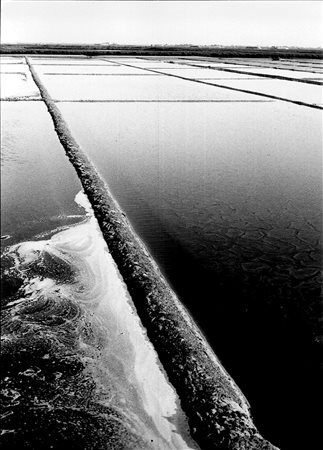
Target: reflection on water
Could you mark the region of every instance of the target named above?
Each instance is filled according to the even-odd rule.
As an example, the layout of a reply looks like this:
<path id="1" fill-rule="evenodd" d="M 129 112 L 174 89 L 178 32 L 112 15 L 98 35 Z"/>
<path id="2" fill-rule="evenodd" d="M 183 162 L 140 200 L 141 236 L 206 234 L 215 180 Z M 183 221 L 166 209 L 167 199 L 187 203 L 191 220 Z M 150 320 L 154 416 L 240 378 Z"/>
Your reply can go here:
<path id="1" fill-rule="evenodd" d="M 315 76 L 315 74 L 310 74 L 307 72 L 300 72 L 293 70 L 281 70 L 266 68 L 259 68 L 247 67 L 249 68 L 244 71 L 249 72 L 250 72 L 256 75 L 256 74 L 260 73 L 261 74 L 267 74 L 275 76 L 276 75 L 283 76 L 300 79 L 309 78 L 311 78 Z M 239 70 L 239 67 L 236 68 Z M 323 79 L 323 75 L 321 78 Z"/>
<path id="2" fill-rule="evenodd" d="M 34 235 L 82 220 L 83 213 L 74 202 L 74 197 L 80 188 L 80 184 L 61 147 L 52 127 L 47 111 L 42 103 L 15 102 L 15 103 L 4 102 L 1 107 L 2 130 L 1 143 L 1 234 L 12 235 L 12 242 L 30 238 Z"/>
<path id="3" fill-rule="evenodd" d="M 179 69 L 184 67 L 180 65 L 175 63 L 168 63 L 166 60 L 165 62 L 160 60 L 152 61 L 154 60 L 146 60 L 142 59 L 131 60 L 115 58 L 109 58 L 107 57 L 103 59 L 106 61 L 115 61 L 116 63 L 123 64 L 127 64 L 143 68 L 154 69 L 154 68 L 159 69 L 166 69 L 168 68 Z"/>
<path id="4" fill-rule="evenodd" d="M 239 80 L 229 81 L 225 80 L 219 84 L 240 89 L 262 93 L 292 100 L 302 101 L 303 102 L 313 104 L 318 104 L 323 102 L 323 95 L 322 86 L 306 84 L 295 81 L 276 80 L 272 79 L 273 80 Z"/>
<path id="5" fill-rule="evenodd" d="M 316 61 L 313 65 L 309 60 L 299 61 L 294 60 L 286 61 L 272 61 L 267 58 L 261 59 L 260 58 L 254 59 L 253 58 L 243 59 L 236 58 L 232 59 L 228 59 L 214 60 L 214 58 L 208 58 L 208 62 L 204 63 L 212 66 L 216 66 L 223 65 L 223 67 L 228 67 L 232 66 L 232 68 L 249 67 L 262 67 L 266 68 L 271 67 L 277 69 L 277 73 L 279 73 L 280 69 L 286 69 L 299 72 L 316 73 L 322 73 L 319 66 Z M 222 60 L 222 63 L 218 62 Z"/>
<path id="6" fill-rule="evenodd" d="M 49 240 L 27 241 L 7 248 L 3 256 L 2 339 L 2 369 L 5 375 L 3 393 L 4 414 L 2 443 L 8 448 L 40 448 L 55 448 L 59 445 L 75 445 L 79 448 L 118 449 L 197 449 L 196 445 L 190 441 L 186 419 L 179 406 L 179 400 L 160 367 L 157 356 L 142 327 L 126 288 L 108 251 L 85 196 L 81 192 L 76 199 L 80 205 L 86 208 L 91 217 L 82 223 L 52 236 Z"/>
<path id="7" fill-rule="evenodd" d="M 93 77 L 89 83 L 88 79 L 77 76 L 64 77 L 64 82 L 58 77 L 49 75 L 41 77 L 52 98 L 61 100 L 82 99 L 117 100 L 123 99 L 152 100 L 192 100 L 196 99 L 203 100 L 256 100 L 257 96 L 227 90 L 211 86 L 194 83 L 164 76 L 108 77 Z"/>
<path id="8" fill-rule="evenodd" d="M 189 77 L 199 79 L 210 79 L 214 78 L 219 79 L 240 79 L 248 76 L 248 75 L 239 74 L 235 73 L 231 73 L 217 70 L 211 70 L 207 68 L 203 69 L 204 68 L 199 68 L 187 67 L 183 66 L 181 69 L 177 69 L 171 68 L 160 70 L 168 74 L 172 74 L 185 77 Z M 259 80 L 256 76 L 250 75 L 249 78 Z"/>
<path id="9" fill-rule="evenodd" d="M 102 64 L 102 66 L 96 66 L 86 65 L 78 66 L 74 67 L 73 65 L 69 66 L 38 66 L 34 66 L 37 71 L 38 75 L 45 74 L 71 74 L 75 73 L 82 74 L 100 74 L 113 75 L 117 74 L 126 75 L 145 75 L 149 72 L 139 69 L 125 66 L 113 65 L 106 65 Z M 46 84 L 46 77 L 44 81 Z"/>
<path id="10" fill-rule="evenodd" d="M 30 57 L 30 62 L 36 66 L 39 65 L 48 65 L 53 66 L 57 65 L 68 66 L 98 66 L 103 65 L 108 66 L 114 64 L 100 59 L 94 59 L 82 57 L 73 56 L 72 58 L 52 57 L 48 58 L 42 57 Z"/>
<path id="11" fill-rule="evenodd" d="M 174 288 L 206 334 L 213 347 L 250 401 L 255 420 L 262 433 L 275 444 L 287 449 L 301 448 L 316 440 L 317 420 L 313 400 L 319 389 L 317 342 L 320 330 L 320 302 L 318 296 L 320 262 L 318 243 L 321 227 L 321 117 L 319 111 L 278 102 L 257 104 L 99 104 L 58 104 L 73 133 L 104 176 L 119 202 L 161 266 Z M 295 437 L 295 426 L 300 430 Z"/>
<path id="12" fill-rule="evenodd" d="M 1 98 L 25 96 L 36 98 L 39 98 L 39 92 L 29 73 L 24 70 L 20 70 L 20 67 L 24 68 L 26 65 L 12 65 L 16 70 L 12 73 L 12 69 L 6 72 L 5 67 L 1 65 Z"/>

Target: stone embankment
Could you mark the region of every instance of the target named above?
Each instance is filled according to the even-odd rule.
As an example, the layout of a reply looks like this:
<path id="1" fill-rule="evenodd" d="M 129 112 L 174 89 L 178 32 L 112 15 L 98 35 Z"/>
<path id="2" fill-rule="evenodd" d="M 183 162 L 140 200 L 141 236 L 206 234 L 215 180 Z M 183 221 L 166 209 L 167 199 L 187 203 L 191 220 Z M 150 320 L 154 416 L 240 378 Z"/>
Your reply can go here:
<path id="1" fill-rule="evenodd" d="M 105 240 L 131 295 L 139 316 L 171 382 L 179 395 L 182 407 L 188 418 L 192 437 L 202 449 L 247 450 L 273 450 L 277 448 L 261 437 L 252 421 L 247 400 L 215 356 L 205 339 L 170 287 L 157 266 L 136 234 L 97 170 L 73 137 L 59 109 L 55 104 L 37 74 L 30 61 L 26 58 L 31 73 L 52 118 L 57 135 L 69 159 L 76 171 L 91 205 Z"/>

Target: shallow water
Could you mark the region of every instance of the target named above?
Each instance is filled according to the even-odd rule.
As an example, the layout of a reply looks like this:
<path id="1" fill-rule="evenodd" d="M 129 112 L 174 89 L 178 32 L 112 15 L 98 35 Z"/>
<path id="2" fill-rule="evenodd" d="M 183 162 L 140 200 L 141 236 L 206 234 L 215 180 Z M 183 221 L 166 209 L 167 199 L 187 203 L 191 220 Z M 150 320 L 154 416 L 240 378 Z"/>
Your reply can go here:
<path id="1" fill-rule="evenodd" d="M 243 69 L 247 72 L 250 72 L 255 74 L 267 74 L 275 76 L 276 75 L 280 76 L 284 76 L 293 78 L 302 79 L 306 78 L 306 79 L 314 77 L 314 74 L 310 74 L 306 72 L 301 72 L 290 70 L 263 68 L 255 68 L 251 67 L 247 69 Z M 316 74 L 317 79 L 318 78 L 318 74 Z M 240 70 L 239 68 L 236 70 Z M 323 79 L 323 75 L 321 78 Z"/>
<path id="2" fill-rule="evenodd" d="M 182 66 L 178 64 L 174 63 L 170 63 L 158 60 L 159 61 L 154 61 L 138 60 L 130 62 L 131 61 L 123 60 L 118 60 L 105 58 L 106 61 L 114 61 L 118 62 L 116 63 L 133 65 L 139 67 L 151 69 L 157 68 L 164 69 L 169 68 L 178 69 L 182 68 Z"/>
<path id="3" fill-rule="evenodd" d="M 1 109 L 2 134 L 1 143 L 1 234 L 11 236 L 10 240 L 6 240 L 5 244 L 27 239 L 33 236 L 80 220 L 83 216 L 83 211 L 74 203 L 74 197 L 80 189 L 80 183 L 68 161 L 54 131 L 48 112 L 42 102 L 2 102 Z"/>
<path id="4" fill-rule="evenodd" d="M 77 76 L 73 77 L 64 77 L 64 83 L 59 77 L 43 76 L 42 79 L 46 86 L 52 98 L 59 100 L 124 100 L 189 100 L 199 99 L 200 100 L 257 100 L 257 96 L 245 94 L 211 86 L 194 83 L 185 80 L 181 80 L 164 76 L 149 77 L 145 76 L 129 77 L 92 77 L 90 83 L 87 78 Z"/>
<path id="5" fill-rule="evenodd" d="M 276 75 L 289 77 L 299 79 L 306 78 L 319 77 L 320 74 L 315 74 L 302 71 L 288 70 L 288 66 L 285 70 L 284 67 L 280 68 L 271 68 L 270 65 L 266 67 L 259 67 L 256 65 L 249 65 L 251 66 L 235 64 L 237 65 L 231 65 L 228 63 L 221 63 L 216 62 L 209 65 L 214 68 L 208 70 L 216 70 L 216 68 L 220 68 L 232 70 L 236 70 L 256 74 L 267 74 L 275 76 Z M 182 61 L 188 64 L 200 65 L 200 62 L 192 60 L 193 61 Z M 236 74 L 235 75 L 233 71 L 231 75 L 242 76 L 242 74 Z M 266 66 L 266 63 L 263 64 Z"/>
<path id="6" fill-rule="evenodd" d="M 206 60 L 206 61 L 195 59 L 197 60 L 183 60 L 183 62 L 187 63 L 189 66 L 189 64 L 193 64 L 214 68 L 216 69 L 217 67 L 222 68 L 227 68 L 234 69 L 232 68 L 245 69 L 249 67 L 249 66 L 245 64 L 233 64 L 217 61 L 210 61 Z"/>
<path id="7" fill-rule="evenodd" d="M 39 92 L 37 87 L 32 79 L 28 69 L 25 64 L 13 65 L 1 65 L 1 72 L 0 76 L 1 84 L 1 99 L 16 97 L 40 98 Z"/>
<path id="8" fill-rule="evenodd" d="M 85 58 L 80 57 L 62 58 L 38 58 L 30 57 L 30 62 L 36 66 L 39 65 L 64 65 L 62 66 L 72 65 L 91 66 L 104 65 L 108 66 L 114 64 L 98 59 Z"/>
<path id="9" fill-rule="evenodd" d="M 312 439 L 315 443 L 316 417 L 312 402 L 319 387 L 317 341 L 319 334 L 319 299 L 318 295 L 320 263 L 319 244 L 321 225 L 321 116 L 319 111 L 280 102 L 267 103 L 183 104 L 58 104 L 73 134 L 97 166 L 138 232 L 147 244 L 166 276 L 207 336 L 213 347 L 250 401 L 256 424 L 267 438 L 283 448 L 297 448 Z M 302 423 L 305 432 L 295 441 L 291 438 L 295 425 Z M 307 384 L 306 392 L 297 388 L 301 382 Z"/>
<path id="10" fill-rule="evenodd" d="M 24 62 L 24 57 L 18 56 L 8 56 L 0 55 L 0 63 L 17 63 Z"/>
<path id="11" fill-rule="evenodd" d="M 271 68 L 282 69 L 288 69 L 302 73 L 322 73 L 321 66 L 317 65 L 313 65 L 308 62 L 296 61 L 290 60 L 292 61 L 273 61 L 269 59 L 254 59 L 250 58 L 246 59 L 229 59 L 225 58 L 222 63 L 218 60 L 214 61 L 211 59 L 207 60 L 210 65 L 226 64 L 224 67 L 228 66 L 232 68 L 249 67 Z"/>
<path id="12" fill-rule="evenodd" d="M 54 65 L 34 65 L 52 96 L 61 100 L 97 100 L 196 101 L 205 103 L 113 103 L 107 104 L 57 103 L 77 140 L 95 163 L 137 231 L 143 239 L 181 299 L 197 321 L 223 363 L 250 401 L 255 422 L 264 436 L 283 449 L 315 448 L 319 426 L 314 404 L 320 385 L 318 366 L 318 348 L 320 305 L 318 292 L 320 263 L 318 242 L 321 228 L 321 111 L 277 101 L 263 102 L 264 98 L 162 76 L 85 76 L 59 76 L 58 73 L 144 73 L 141 69 L 112 66 L 95 58 L 86 66 L 77 58 L 69 68 L 70 59 L 61 58 L 60 63 L 48 58 L 40 62 Z M 46 109 L 41 103 L 4 102 L 2 115 L 4 135 L 2 190 L 3 202 L 2 226 L 6 244 L 27 240 L 60 227 L 84 219 L 84 212 L 73 202 L 80 185 L 56 137 Z M 294 84 L 304 101 L 316 101 L 316 91 L 300 89 L 300 83 L 293 83 L 284 91 L 280 80 L 257 80 L 257 89 L 264 85 L 266 93 L 289 91 L 294 96 Z M 179 74 L 192 73 L 192 68 L 177 70 L 176 65 L 150 61 L 139 66 L 168 68 Z M 137 60 L 119 58 L 115 61 L 136 64 Z M 241 89 L 242 79 L 228 81 Z M 235 103 L 206 103 L 211 101 Z"/>
<path id="13" fill-rule="evenodd" d="M 1 63 L 0 67 L 1 71 L 1 74 L 16 73 L 24 73 L 27 77 L 29 73 L 29 69 L 27 65 L 27 64 L 22 63 L 20 64 L 12 64 L 2 63 L 2 60 Z"/>
<path id="14" fill-rule="evenodd" d="M 224 72 L 225 71 L 218 71 L 206 68 L 207 69 L 201 69 L 197 68 L 195 69 L 192 67 L 187 67 L 183 66 L 181 69 L 177 69 L 169 68 L 163 69 L 165 68 L 155 69 L 168 74 L 172 74 L 184 77 L 189 77 L 202 79 L 203 78 L 225 78 L 223 79 L 230 78 L 239 79 L 247 77 L 248 75 Z M 249 78 L 256 79 L 260 79 L 255 76 L 249 74 Z"/>
<path id="15" fill-rule="evenodd" d="M 300 101 L 312 104 L 320 104 L 323 100 L 323 93 L 322 86 L 306 84 L 300 83 L 296 81 L 274 80 L 275 79 L 269 80 L 239 80 L 229 81 L 225 80 L 219 84 L 239 89 L 243 89 L 257 93 L 261 93 L 276 96 L 280 98 L 286 98 L 290 100 Z"/>
<path id="16" fill-rule="evenodd" d="M 75 73 L 80 74 L 99 74 L 114 75 L 118 74 L 123 75 L 129 75 L 136 74 L 144 75 L 149 73 L 143 70 L 125 66 L 113 65 L 108 65 L 96 66 L 94 67 L 90 65 L 84 66 L 54 66 L 35 66 L 36 70 L 39 75 L 44 74 L 71 74 Z"/>
<path id="17" fill-rule="evenodd" d="M 107 442 L 115 448 L 175 450 L 194 449 L 198 447 L 190 440 L 186 419 L 180 408 L 177 394 L 169 383 L 159 362 L 157 355 L 142 326 L 125 285 L 107 248 L 87 200 L 83 193 L 76 195 L 76 202 L 86 209 L 89 217 L 82 223 L 53 235 L 51 239 L 23 242 L 8 248 L 2 257 L 5 262 L 13 261 L 12 266 L 8 264 L 4 272 L 5 282 L 13 287 L 15 279 L 23 283 L 16 294 L 2 297 L 4 312 L 2 320 L 3 360 L 6 374 L 4 396 L 7 412 L 4 422 L 5 436 L 1 441 L 7 445 L 18 446 L 23 442 L 32 447 L 40 440 L 45 448 L 50 445 L 56 448 L 58 439 L 71 444 L 75 440 L 86 448 L 106 448 Z M 23 404 L 24 415 L 34 414 L 34 426 L 39 427 L 40 416 L 33 412 L 41 410 L 41 415 L 52 416 L 34 436 L 31 428 L 19 427 L 20 418 L 16 406 Z M 68 370 L 61 370 L 72 356 L 75 369 L 72 381 Z M 64 423 L 62 415 L 77 412 L 76 420 Z M 32 389 L 32 396 L 22 395 L 25 384 Z M 102 423 L 91 431 L 91 421 L 100 419 Z M 24 348 L 28 348 L 28 357 L 25 361 L 20 355 Z M 57 420 L 55 429 L 51 430 L 53 417 Z M 75 426 L 79 421 L 83 429 L 75 431 Z M 100 437 L 101 428 L 105 429 L 106 437 Z M 33 347 L 28 338 L 33 334 Z M 7 358 L 11 352 L 11 365 Z M 32 348 L 38 345 L 38 353 Z"/>

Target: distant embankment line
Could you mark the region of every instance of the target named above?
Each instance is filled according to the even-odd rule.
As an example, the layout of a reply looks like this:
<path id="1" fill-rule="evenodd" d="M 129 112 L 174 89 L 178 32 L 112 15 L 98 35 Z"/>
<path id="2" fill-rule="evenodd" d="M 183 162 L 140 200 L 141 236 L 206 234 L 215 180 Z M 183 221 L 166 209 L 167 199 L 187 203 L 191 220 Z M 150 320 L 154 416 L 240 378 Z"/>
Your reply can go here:
<path id="1" fill-rule="evenodd" d="M 231 69 L 222 67 L 217 67 L 205 66 L 197 64 L 193 64 L 183 63 L 192 67 L 196 67 L 206 69 L 221 71 L 225 72 L 241 74 L 246 75 L 253 75 L 257 77 L 290 81 L 309 84 L 318 85 L 322 85 L 322 83 L 318 81 L 298 78 L 286 76 L 275 74 L 276 75 L 261 73 L 257 73 L 246 70 Z M 178 64 L 183 64 L 182 62 Z M 283 70 L 288 70 L 287 68 Z"/>
<path id="2" fill-rule="evenodd" d="M 191 78 L 175 74 L 167 73 L 160 70 L 153 69 L 140 67 L 132 64 L 120 63 L 121 66 L 126 66 L 130 67 L 135 68 L 166 75 L 166 76 L 178 78 L 184 80 L 202 84 L 204 84 L 225 89 L 244 93 L 258 96 L 268 98 L 275 100 L 279 100 L 291 103 L 298 105 L 322 110 L 323 107 L 318 105 L 296 100 L 294 100 L 282 97 L 250 90 L 232 87 L 223 85 L 216 83 L 212 83 L 202 80 L 194 78 Z M 105 61 L 110 62 L 110 60 L 100 58 Z"/>

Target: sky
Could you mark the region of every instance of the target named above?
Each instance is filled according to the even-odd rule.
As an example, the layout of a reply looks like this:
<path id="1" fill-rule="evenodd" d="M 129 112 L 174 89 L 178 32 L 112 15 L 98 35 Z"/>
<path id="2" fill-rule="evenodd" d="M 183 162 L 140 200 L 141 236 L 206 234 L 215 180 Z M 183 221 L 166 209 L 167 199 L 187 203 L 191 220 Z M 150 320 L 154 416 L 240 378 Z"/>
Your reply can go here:
<path id="1" fill-rule="evenodd" d="M 1 0 L 1 43 L 100 43 L 141 44 L 145 45 L 158 44 L 230 45 L 323 47 L 323 1 L 317 1 L 160 1 L 43 1 L 39 0 L 31 1 Z"/>

